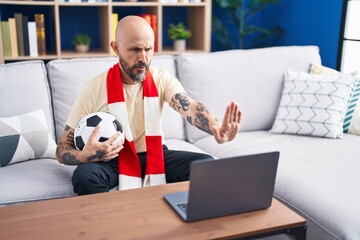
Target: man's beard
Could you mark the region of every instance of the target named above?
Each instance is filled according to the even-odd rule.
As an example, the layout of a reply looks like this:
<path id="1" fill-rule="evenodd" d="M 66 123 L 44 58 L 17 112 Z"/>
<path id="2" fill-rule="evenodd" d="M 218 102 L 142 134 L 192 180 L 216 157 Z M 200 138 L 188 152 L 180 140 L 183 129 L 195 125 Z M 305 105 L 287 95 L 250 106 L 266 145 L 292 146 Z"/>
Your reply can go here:
<path id="1" fill-rule="evenodd" d="M 125 72 L 132 80 L 136 82 L 140 82 L 144 81 L 147 73 L 149 69 L 149 65 L 141 61 L 135 64 L 130 67 L 121 57 L 120 60 L 120 64 L 122 68 Z M 136 68 L 140 68 L 141 67 L 145 67 L 145 70 L 138 74 Z"/>

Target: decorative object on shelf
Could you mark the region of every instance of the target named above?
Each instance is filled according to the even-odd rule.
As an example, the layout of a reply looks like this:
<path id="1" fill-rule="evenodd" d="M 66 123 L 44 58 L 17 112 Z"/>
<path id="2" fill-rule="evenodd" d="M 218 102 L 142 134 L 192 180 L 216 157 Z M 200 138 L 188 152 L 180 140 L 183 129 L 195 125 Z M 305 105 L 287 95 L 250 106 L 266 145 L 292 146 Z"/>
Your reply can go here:
<path id="1" fill-rule="evenodd" d="M 46 55 L 46 46 L 45 33 L 44 14 L 35 14 L 36 31 L 37 39 L 38 54 L 41 56 L 42 55 Z"/>
<path id="2" fill-rule="evenodd" d="M 186 47 L 186 40 L 190 38 L 191 37 L 191 33 L 185 26 L 182 22 L 179 23 L 175 25 L 173 24 L 169 24 L 168 34 L 170 38 L 174 41 L 174 50 L 178 52 L 182 52 L 185 51 Z"/>
<path id="3" fill-rule="evenodd" d="M 212 29 L 215 39 L 219 46 L 219 50 L 234 49 L 234 48 L 245 49 L 259 47 L 264 47 L 268 46 L 265 40 L 271 36 L 280 35 L 284 32 L 282 28 L 276 27 L 269 29 L 252 24 L 250 21 L 255 15 L 271 4 L 281 3 L 281 0 L 251 0 L 247 1 L 243 0 L 230 1 L 226 0 L 216 0 L 217 5 L 224 10 L 228 24 L 222 22 L 224 21 L 217 16 L 213 15 L 212 22 Z M 231 30 L 237 33 L 237 38 L 233 40 L 230 34 Z M 244 40 L 248 38 L 248 42 Z"/>
<path id="4" fill-rule="evenodd" d="M 73 39 L 73 43 L 77 52 L 81 52 L 83 53 L 88 51 L 90 47 L 91 39 L 89 35 L 87 34 L 76 34 Z"/>

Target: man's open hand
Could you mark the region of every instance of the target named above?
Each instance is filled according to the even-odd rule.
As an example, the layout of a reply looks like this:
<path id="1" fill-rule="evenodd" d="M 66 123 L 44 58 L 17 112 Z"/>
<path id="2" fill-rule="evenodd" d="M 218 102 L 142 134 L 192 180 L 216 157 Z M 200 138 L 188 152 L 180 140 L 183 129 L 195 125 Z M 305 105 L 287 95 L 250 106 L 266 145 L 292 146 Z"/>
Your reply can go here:
<path id="1" fill-rule="evenodd" d="M 235 102 L 230 102 L 232 103 L 228 106 L 227 106 L 223 121 L 222 123 L 215 124 L 210 127 L 215 139 L 218 143 L 222 143 L 227 142 L 233 140 L 238 132 L 239 132 L 241 123 L 242 113 L 237 103 Z"/>

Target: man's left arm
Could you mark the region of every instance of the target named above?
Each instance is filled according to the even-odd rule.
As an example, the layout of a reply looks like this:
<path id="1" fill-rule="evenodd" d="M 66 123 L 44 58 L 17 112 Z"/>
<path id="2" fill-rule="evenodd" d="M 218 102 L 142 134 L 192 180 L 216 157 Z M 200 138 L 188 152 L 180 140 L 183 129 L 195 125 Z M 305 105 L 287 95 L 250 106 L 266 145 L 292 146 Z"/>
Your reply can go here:
<path id="1" fill-rule="evenodd" d="M 240 128 L 242 113 L 238 106 L 238 104 L 234 102 L 227 106 L 224 116 L 223 122 L 219 122 L 212 113 L 210 113 L 206 106 L 203 104 L 194 100 L 185 93 L 176 93 L 171 99 L 169 104 L 172 108 L 178 112 L 192 125 L 203 131 L 213 135 L 215 139 L 218 143 L 222 143 L 230 141 L 234 139 Z"/>

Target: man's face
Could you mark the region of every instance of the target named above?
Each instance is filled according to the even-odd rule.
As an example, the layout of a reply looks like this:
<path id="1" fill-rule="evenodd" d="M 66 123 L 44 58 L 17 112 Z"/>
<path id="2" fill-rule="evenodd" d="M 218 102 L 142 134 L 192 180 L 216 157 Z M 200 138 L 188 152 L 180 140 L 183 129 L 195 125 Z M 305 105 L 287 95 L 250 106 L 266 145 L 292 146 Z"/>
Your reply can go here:
<path id="1" fill-rule="evenodd" d="M 122 69 L 132 80 L 136 82 L 140 82 L 144 80 L 149 68 L 153 54 L 153 44 L 154 46 L 153 38 L 146 38 L 146 36 L 143 36 L 142 39 L 136 39 L 137 41 L 124 42 L 124 43 L 120 45 L 120 53 L 119 60 Z"/>

